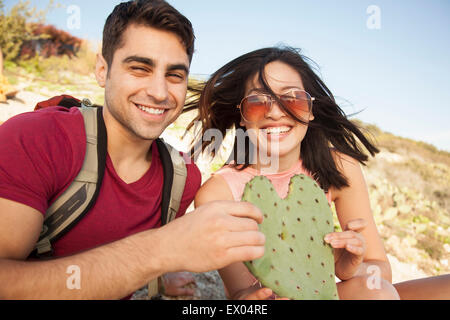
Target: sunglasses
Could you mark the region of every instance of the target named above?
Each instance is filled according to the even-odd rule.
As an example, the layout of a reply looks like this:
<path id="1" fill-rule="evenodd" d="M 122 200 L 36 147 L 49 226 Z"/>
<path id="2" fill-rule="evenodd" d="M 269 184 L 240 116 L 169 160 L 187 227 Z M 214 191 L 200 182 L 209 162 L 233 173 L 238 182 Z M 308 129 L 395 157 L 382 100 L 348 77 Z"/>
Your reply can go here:
<path id="1" fill-rule="evenodd" d="M 274 98 L 271 95 L 263 93 L 258 93 L 256 94 L 252 94 L 243 98 L 241 102 L 237 107 L 239 109 L 243 119 L 248 122 L 257 122 L 264 119 L 266 115 L 271 109 Z M 301 119 L 308 119 L 312 109 L 312 105 L 315 98 L 310 96 L 310 94 L 303 90 L 297 89 L 292 89 L 286 93 L 278 96 L 284 106 L 296 116 Z"/>

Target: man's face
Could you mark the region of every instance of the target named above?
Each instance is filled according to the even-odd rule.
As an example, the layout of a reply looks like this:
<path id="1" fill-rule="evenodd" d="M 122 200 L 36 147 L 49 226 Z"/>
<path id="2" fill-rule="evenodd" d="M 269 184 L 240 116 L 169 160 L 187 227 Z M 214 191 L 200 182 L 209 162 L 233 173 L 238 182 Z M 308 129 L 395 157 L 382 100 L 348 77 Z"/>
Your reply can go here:
<path id="1" fill-rule="evenodd" d="M 129 25 L 122 37 L 123 46 L 115 51 L 112 63 L 109 69 L 102 57 L 98 58 L 96 74 L 99 84 L 105 88 L 105 107 L 112 116 L 113 126 L 134 138 L 146 140 L 153 140 L 159 137 L 166 127 L 176 120 L 184 106 L 187 89 L 189 59 L 184 46 L 175 34 L 145 26 L 135 25 Z"/>

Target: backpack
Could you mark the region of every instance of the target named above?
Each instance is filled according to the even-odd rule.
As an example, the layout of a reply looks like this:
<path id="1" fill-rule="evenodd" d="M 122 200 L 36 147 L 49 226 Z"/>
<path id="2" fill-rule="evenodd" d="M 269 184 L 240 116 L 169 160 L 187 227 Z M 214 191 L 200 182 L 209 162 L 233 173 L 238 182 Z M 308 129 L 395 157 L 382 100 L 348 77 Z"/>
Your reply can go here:
<path id="1" fill-rule="evenodd" d="M 39 103 L 34 107 L 37 110 L 51 106 L 60 106 L 68 108 L 78 107 L 83 115 L 87 139 L 85 159 L 80 171 L 71 184 L 57 200 L 48 208 L 45 217 L 42 231 L 33 251 L 34 255 L 40 258 L 51 256 L 53 252 L 51 244 L 70 230 L 94 205 L 100 190 L 105 168 L 107 148 L 107 136 L 102 114 L 102 107 L 93 105 L 88 99 L 79 100 L 67 95 L 61 95 Z M 164 176 L 161 210 L 161 225 L 164 225 L 174 219 L 179 208 L 187 177 L 187 169 L 183 158 L 178 151 L 159 138 L 155 140 L 163 166 Z M 158 292 L 158 279 L 155 279 L 148 284 L 149 296 L 155 296 Z"/>

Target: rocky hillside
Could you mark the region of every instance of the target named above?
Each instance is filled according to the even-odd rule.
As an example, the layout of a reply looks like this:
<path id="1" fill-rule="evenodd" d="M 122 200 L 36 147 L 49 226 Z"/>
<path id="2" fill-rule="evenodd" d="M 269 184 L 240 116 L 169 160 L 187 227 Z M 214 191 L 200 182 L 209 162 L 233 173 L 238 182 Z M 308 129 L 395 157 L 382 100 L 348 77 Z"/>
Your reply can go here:
<path id="1" fill-rule="evenodd" d="M 372 133 L 377 144 L 381 151 L 375 158 L 371 159 L 364 171 L 369 189 L 374 216 L 388 252 L 402 262 L 415 265 L 426 274 L 435 275 L 450 273 L 449 263 L 450 253 L 450 153 L 438 150 L 432 145 L 395 136 L 389 133 L 383 132 L 374 126 L 364 125 Z"/>
<path id="2" fill-rule="evenodd" d="M 450 273 L 449 261 L 450 253 L 450 153 L 441 151 L 430 145 L 396 136 L 382 131 L 376 127 L 358 122 L 367 132 L 381 151 L 376 157 L 370 160 L 367 166 L 363 168 L 369 190 L 373 212 L 393 269 L 393 283 L 428 276 Z M 36 102 L 51 96 L 65 93 L 80 97 L 89 97 L 94 102 L 101 104 L 103 100 L 103 90 L 97 87 L 93 76 L 81 76 L 68 73 L 61 79 L 50 81 L 45 78 L 38 78 L 20 68 L 12 68 L 6 71 L 9 82 L 21 89 L 16 98 L 0 104 L 0 123 L 16 114 L 32 110 Z M 224 298 L 221 287 L 220 280 L 214 272 L 202 275 L 196 275 L 199 291 L 195 298 Z M 182 150 L 187 151 L 187 142 L 180 140 L 185 128 L 192 115 L 186 114 L 169 127 L 164 134 L 165 139 Z M 203 175 L 203 182 L 207 179 L 213 170 L 217 170 L 224 161 L 223 157 L 210 162 L 203 160 L 198 163 Z"/>

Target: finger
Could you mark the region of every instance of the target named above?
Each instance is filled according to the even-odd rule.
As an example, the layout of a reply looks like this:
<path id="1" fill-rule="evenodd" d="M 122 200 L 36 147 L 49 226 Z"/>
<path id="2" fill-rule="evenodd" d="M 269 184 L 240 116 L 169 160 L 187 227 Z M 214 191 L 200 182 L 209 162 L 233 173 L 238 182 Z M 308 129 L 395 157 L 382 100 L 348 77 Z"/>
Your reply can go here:
<path id="1" fill-rule="evenodd" d="M 188 285 L 186 284 L 194 283 L 195 285 L 195 278 L 191 273 L 187 272 L 177 272 L 175 273 L 168 273 L 164 275 L 163 279 L 166 285 L 181 286 Z"/>
<path id="2" fill-rule="evenodd" d="M 245 217 L 250 218 L 254 220 L 258 223 L 261 223 L 263 219 L 263 215 L 260 209 L 254 205 L 248 202 L 225 201 L 219 201 L 218 205 L 222 206 L 223 211 L 233 216 L 238 217 Z"/>
<path id="3" fill-rule="evenodd" d="M 354 238 L 350 239 L 334 240 L 333 239 L 330 243 L 333 248 L 343 248 L 349 245 L 362 247 L 363 246 L 363 242 L 360 239 Z"/>
<path id="4" fill-rule="evenodd" d="M 350 245 L 352 244 L 347 244 L 345 248 L 346 248 L 346 250 L 353 254 L 358 256 L 362 256 L 364 253 L 364 248 L 360 246 Z"/>
<path id="5" fill-rule="evenodd" d="M 265 242 L 265 235 L 258 231 L 246 231 L 244 232 L 230 232 L 226 234 L 222 241 L 224 241 L 224 245 L 229 248 L 233 247 L 252 246 L 264 246 Z"/>
<path id="6" fill-rule="evenodd" d="M 242 246 L 240 247 L 232 247 L 228 249 L 227 248 L 226 255 L 227 255 L 226 260 L 228 261 L 227 265 L 228 265 L 235 262 L 240 262 L 254 260 L 262 257 L 264 254 L 265 249 L 264 246 Z"/>
<path id="7" fill-rule="evenodd" d="M 169 277 L 173 277 L 189 279 L 194 279 L 193 273 L 185 271 L 181 271 L 179 272 L 166 273 L 165 276 Z"/>
<path id="8" fill-rule="evenodd" d="M 272 294 L 272 290 L 268 288 L 261 288 L 250 294 L 245 297 L 244 300 L 265 300 L 269 298 Z"/>
<path id="9" fill-rule="evenodd" d="M 248 218 L 229 216 L 224 220 L 224 226 L 227 230 L 232 231 L 238 232 L 241 231 L 258 231 L 258 224 L 255 220 Z"/>
<path id="10" fill-rule="evenodd" d="M 182 286 L 193 283 L 195 284 L 195 278 L 190 274 L 188 275 L 183 275 L 183 276 L 179 278 L 180 283 Z"/>
<path id="11" fill-rule="evenodd" d="M 364 229 L 367 225 L 367 221 L 364 219 L 357 219 L 349 221 L 345 229 L 347 232 L 347 230 L 351 230 L 359 232 Z"/>
<path id="12" fill-rule="evenodd" d="M 324 239 L 327 243 L 329 243 L 334 240 L 342 240 L 354 238 L 361 238 L 362 236 L 358 233 L 354 231 L 345 231 L 343 232 L 339 232 L 327 234 Z"/>
<path id="13" fill-rule="evenodd" d="M 192 296 L 195 294 L 195 290 L 191 288 L 177 287 L 178 288 L 173 288 L 172 287 L 171 292 L 166 292 L 166 294 L 173 296 Z"/>

